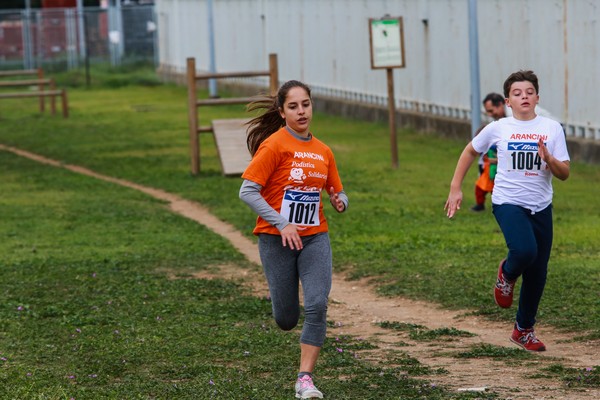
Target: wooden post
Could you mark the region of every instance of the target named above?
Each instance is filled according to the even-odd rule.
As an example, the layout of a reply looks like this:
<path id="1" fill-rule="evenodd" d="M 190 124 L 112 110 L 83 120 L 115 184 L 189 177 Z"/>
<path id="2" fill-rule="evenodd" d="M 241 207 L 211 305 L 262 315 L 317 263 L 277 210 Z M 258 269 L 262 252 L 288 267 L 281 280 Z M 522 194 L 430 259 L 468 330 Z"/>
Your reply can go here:
<path id="1" fill-rule="evenodd" d="M 43 96 L 40 96 L 39 101 L 40 112 L 44 112 L 45 108 L 45 100 Z M 38 67 L 37 72 L 38 79 L 42 80 L 44 78 L 43 69 Z M 44 90 L 44 84 L 40 82 L 38 90 L 41 92 L 45 91 Z"/>
<path id="2" fill-rule="evenodd" d="M 56 96 L 50 96 L 51 108 L 51 114 L 54 115 L 56 114 Z M 49 86 L 50 90 L 52 91 L 56 90 L 54 80 L 51 80 Z M 64 111 L 64 103 L 63 105 L 63 113 Z"/>
<path id="3" fill-rule="evenodd" d="M 394 92 L 393 69 L 391 68 L 386 68 L 387 76 L 388 98 L 389 119 L 390 133 L 390 139 L 392 162 L 392 168 L 397 169 L 399 165 L 398 160 L 398 154 L 397 143 L 395 113 L 396 115 L 395 102 Z"/>
<path id="4" fill-rule="evenodd" d="M 62 89 L 61 97 L 62 101 L 63 116 L 64 118 L 68 118 L 69 114 L 68 107 L 68 103 L 66 91 L 65 89 Z M 53 102 L 54 100 L 54 95 L 53 97 Z"/>
<path id="5" fill-rule="evenodd" d="M 270 82 L 270 93 L 273 97 L 276 95 L 279 87 L 278 69 L 278 65 L 277 54 L 271 53 L 269 56 L 269 60 Z"/>
<path id="6" fill-rule="evenodd" d="M 396 112 L 394 92 L 393 71 L 394 68 L 405 68 L 404 46 L 402 17 L 393 18 L 388 15 L 379 19 L 369 18 L 369 31 L 370 45 L 371 69 L 386 69 L 387 75 L 388 99 L 388 105 L 390 136 L 390 140 L 392 159 L 392 168 L 398 169 L 398 153 L 396 131 Z"/>
<path id="7" fill-rule="evenodd" d="M 189 132 L 190 153 L 191 159 L 191 174 L 195 176 L 199 174 L 200 168 L 200 146 L 198 134 L 198 117 L 197 100 L 196 77 L 196 71 L 195 58 L 187 58 L 187 75 L 188 97 L 188 110 Z"/>

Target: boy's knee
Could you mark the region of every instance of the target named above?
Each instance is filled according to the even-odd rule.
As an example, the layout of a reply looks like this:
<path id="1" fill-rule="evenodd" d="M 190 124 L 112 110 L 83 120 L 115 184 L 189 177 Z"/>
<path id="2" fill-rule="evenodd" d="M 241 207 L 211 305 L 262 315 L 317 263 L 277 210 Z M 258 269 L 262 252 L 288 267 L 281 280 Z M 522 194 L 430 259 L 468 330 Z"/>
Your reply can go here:
<path id="1" fill-rule="evenodd" d="M 533 247 L 523 247 L 511 249 L 511 257 L 520 265 L 525 266 L 529 265 L 535 261 L 537 257 L 537 249 Z"/>

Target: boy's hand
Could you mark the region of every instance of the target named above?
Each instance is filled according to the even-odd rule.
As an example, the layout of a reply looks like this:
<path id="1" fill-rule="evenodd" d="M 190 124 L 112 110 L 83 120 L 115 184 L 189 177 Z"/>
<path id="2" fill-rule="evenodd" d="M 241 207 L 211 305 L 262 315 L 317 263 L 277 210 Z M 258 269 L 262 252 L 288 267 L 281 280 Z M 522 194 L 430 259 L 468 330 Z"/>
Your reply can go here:
<path id="1" fill-rule="evenodd" d="M 541 137 L 538 141 L 538 154 L 543 161 L 547 163 L 548 163 L 549 159 L 551 155 L 548 149 L 545 145 L 542 138 Z"/>
<path id="2" fill-rule="evenodd" d="M 448 218 L 452 218 L 455 214 L 460 208 L 462 201 L 463 195 L 461 190 L 451 190 L 449 194 L 448 198 L 443 209 L 447 211 Z"/>

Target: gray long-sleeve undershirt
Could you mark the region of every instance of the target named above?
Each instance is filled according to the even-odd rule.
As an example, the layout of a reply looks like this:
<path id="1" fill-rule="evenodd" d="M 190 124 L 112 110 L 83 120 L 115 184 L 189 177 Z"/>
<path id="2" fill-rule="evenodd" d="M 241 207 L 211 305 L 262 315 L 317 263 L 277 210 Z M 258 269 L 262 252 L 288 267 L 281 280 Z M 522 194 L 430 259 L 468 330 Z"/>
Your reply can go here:
<path id="1" fill-rule="evenodd" d="M 239 191 L 239 198 L 243 201 L 258 215 L 270 224 L 277 228 L 280 231 L 288 225 L 289 221 L 269 205 L 260 193 L 262 187 L 261 185 L 249 180 L 244 180 Z M 344 205 L 344 212 L 348 206 L 348 198 L 344 191 L 340 191 L 337 195 Z"/>

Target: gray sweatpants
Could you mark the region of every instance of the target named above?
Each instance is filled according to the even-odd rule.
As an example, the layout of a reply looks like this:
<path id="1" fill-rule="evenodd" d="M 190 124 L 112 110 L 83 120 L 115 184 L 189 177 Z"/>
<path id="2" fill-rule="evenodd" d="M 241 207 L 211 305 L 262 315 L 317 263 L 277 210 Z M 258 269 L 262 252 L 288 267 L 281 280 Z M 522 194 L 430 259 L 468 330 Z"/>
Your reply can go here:
<path id="1" fill-rule="evenodd" d="M 261 259 L 269 287 L 275 321 L 282 330 L 291 330 L 297 325 L 300 314 L 299 291 L 299 282 L 301 282 L 304 296 L 304 304 L 305 316 L 300 343 L 321 347 L 325 341 L 328 297 L 330 292 L 332 279 L 332 253 L 328 233 L 322 233 L 314 235 L 302 237 L 303 250 L 291 250 L 287 247 L 283 247 L 281 236 L 276 235 L 260 234 L 258 244 Z"/>

